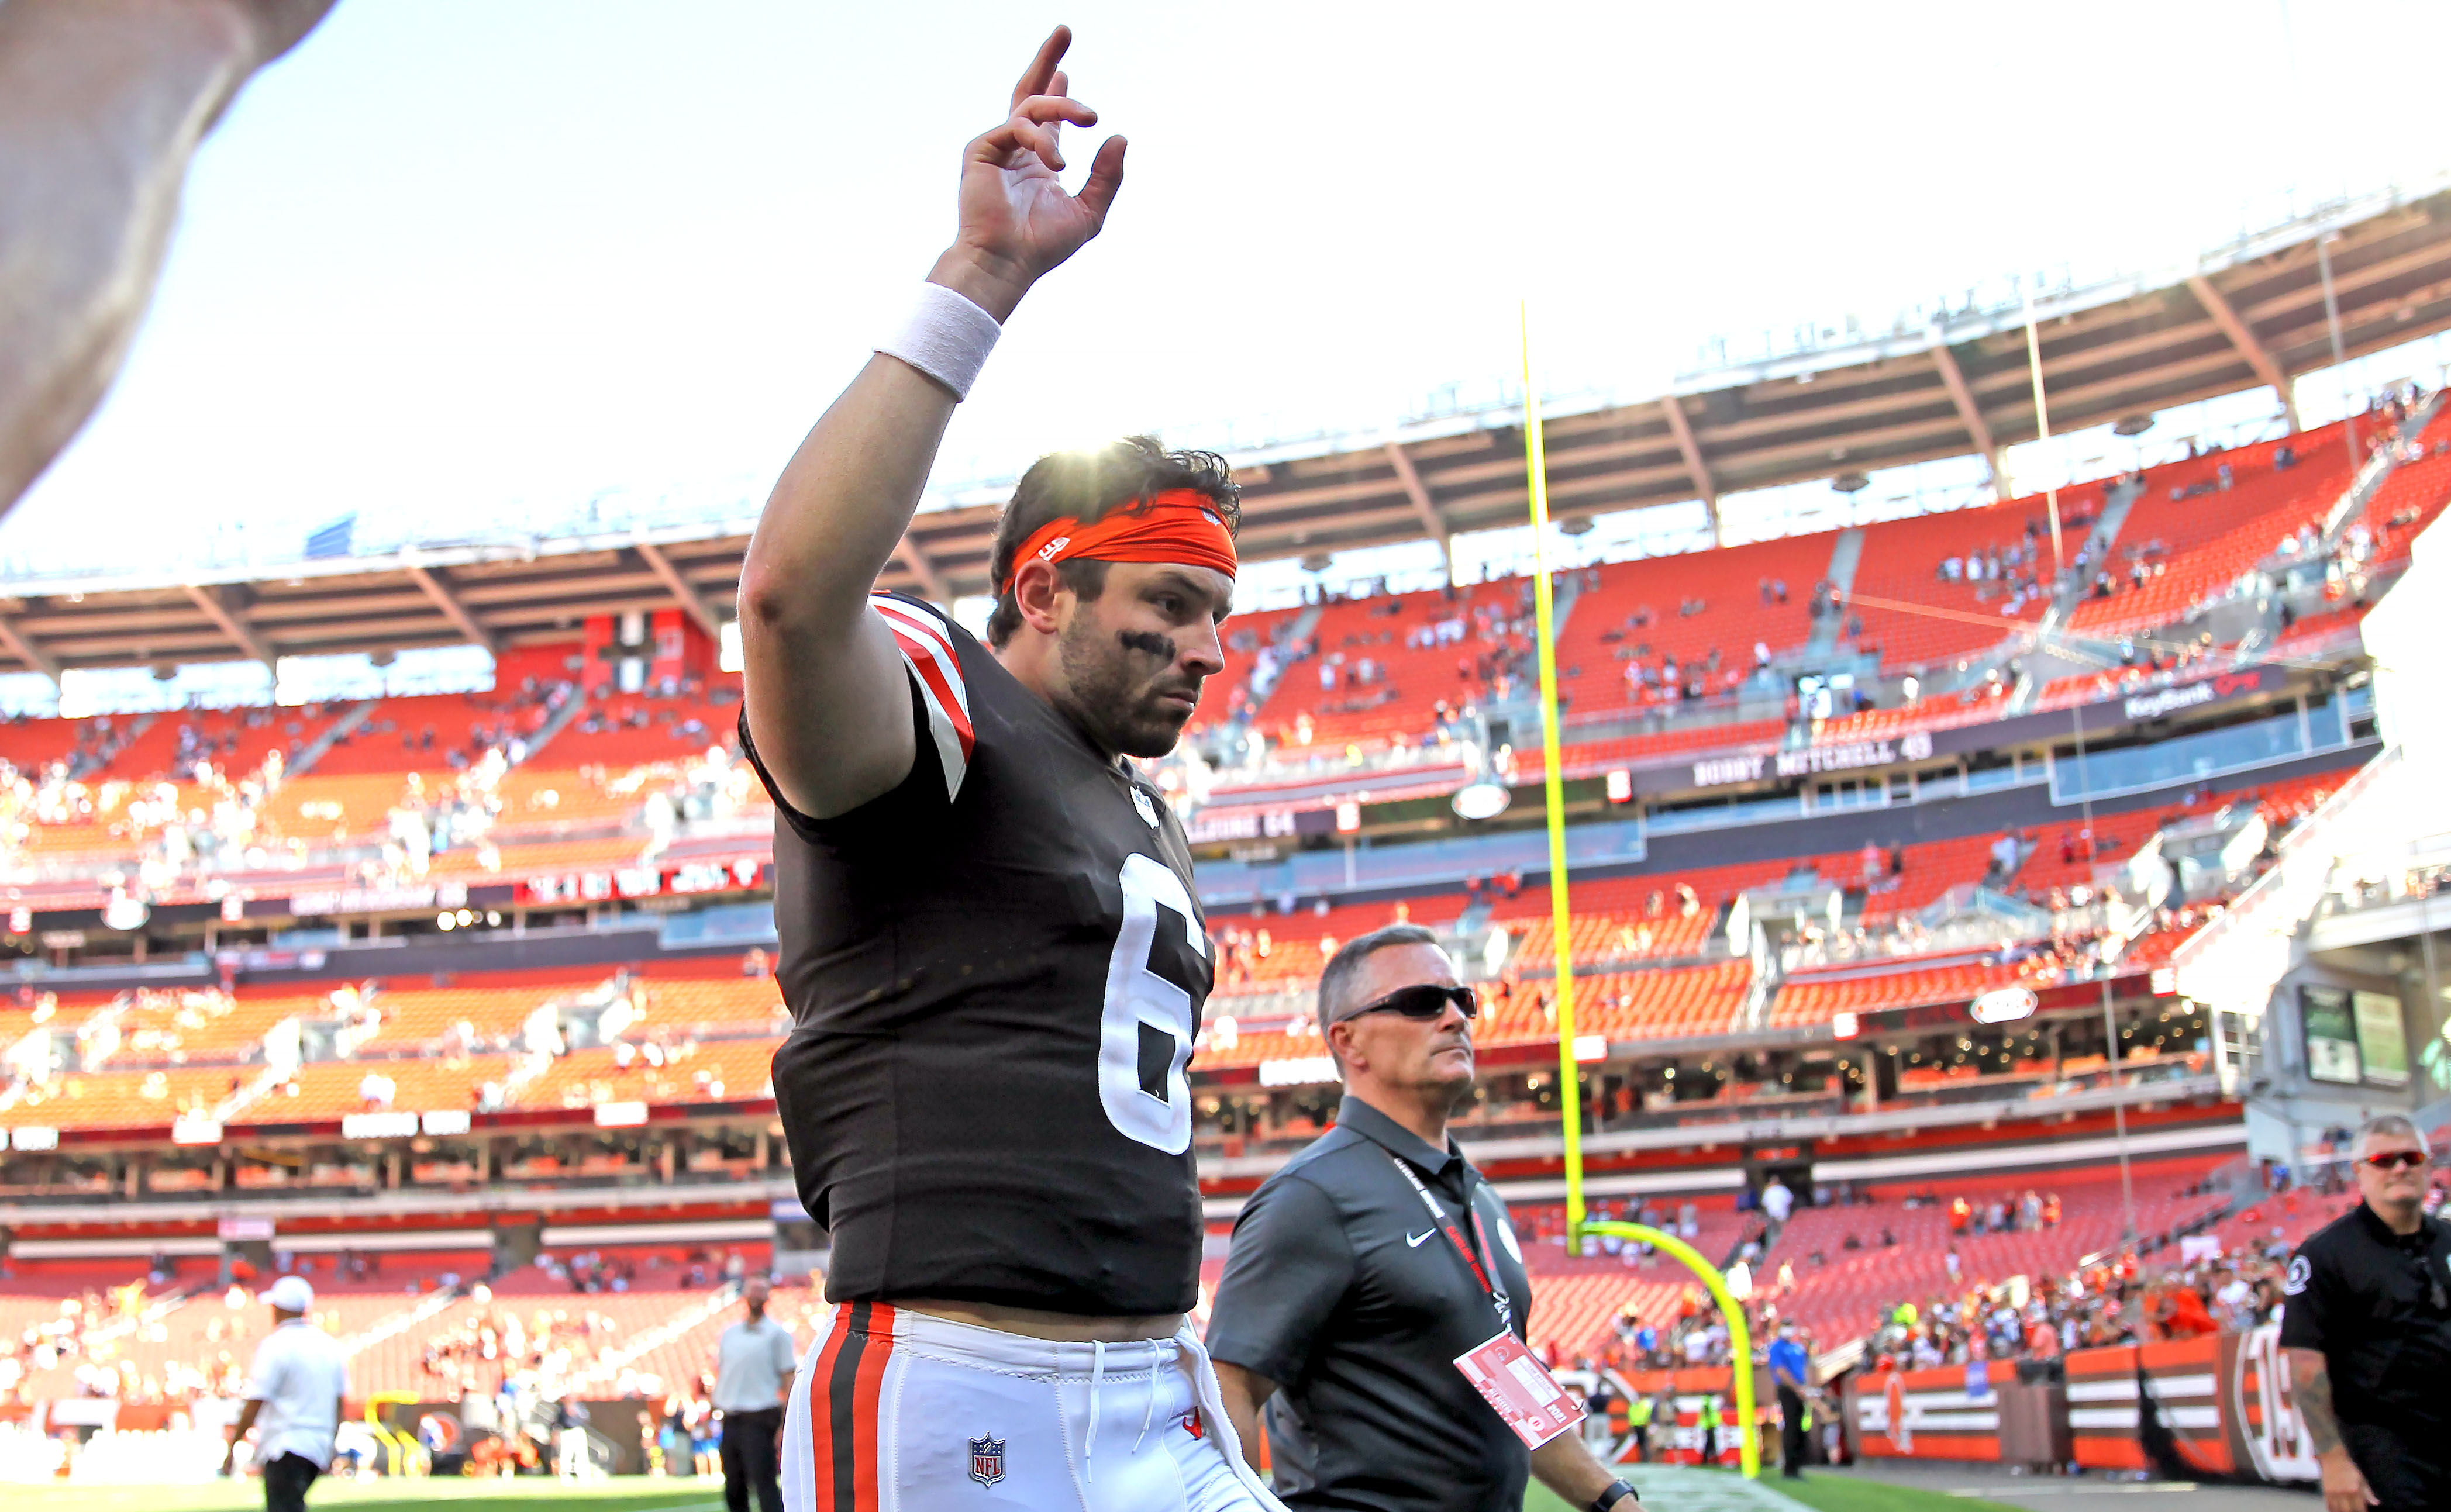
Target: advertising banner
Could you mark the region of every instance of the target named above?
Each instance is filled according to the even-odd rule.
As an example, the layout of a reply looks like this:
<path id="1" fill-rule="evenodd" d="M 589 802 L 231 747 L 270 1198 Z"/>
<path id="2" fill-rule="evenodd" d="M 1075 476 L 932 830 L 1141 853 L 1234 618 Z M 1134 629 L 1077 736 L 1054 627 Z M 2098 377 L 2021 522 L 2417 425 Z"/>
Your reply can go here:
<path id="1" fill-rule="evenodd" d="M 2142 1404 L 2150 1401 L 2150 1431 L 2168 1434 L 2170 1449 L 2182 1463 L 2199 1474 L 2229 1475 L 2239 1466 L 2225 1410 L 2226 1364 L 2234 1353 L 2235 1336 L 2204 1338 L 2080 1350 L 2067 1356 L 2069 1416 L 2075 1460 L 2086 1468 L 2145 1470 L 2159 1468 L 2147 1442 L 2148 1417 Z"/>
<path id="2" fill-rule="evenodd" d="M 2409 1080 L 2408 1052 L 2402 1001 L 2394 993 L 2357 990 L 2350 994 L 2356 1039 L 2364 1080 L 2385 1086 L 2405 1086 Z"/>
<path id="3" fill-rule="evenodd" d="M 2300 1003 L 2307 1075 L 2313 1080 L 2356 1086 L 2361 1080 L 2361 1062 L 2354 1017 L 2347 990 L 2309 984 L 2300 988 Z"/>
<path id="4" fill-rule="evenodd" d="M 1848 1421 L 1856 1451 L 1862 1457 L 1990 1462 L 2001 1460 L 2001 1387 L 2016 1384 L 2015 1364 L 1996 1361 L 1909 1370 L 1869 1372 L 1850 1381 L 1845 1393 Z"/>

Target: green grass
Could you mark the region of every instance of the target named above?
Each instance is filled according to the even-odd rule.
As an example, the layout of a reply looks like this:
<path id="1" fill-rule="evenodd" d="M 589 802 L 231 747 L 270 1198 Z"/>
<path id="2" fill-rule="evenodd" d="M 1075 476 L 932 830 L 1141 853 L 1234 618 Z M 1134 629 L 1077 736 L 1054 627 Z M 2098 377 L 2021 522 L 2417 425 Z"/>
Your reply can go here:
<path id="1" fill-rule="evenodd" d="M 1885 1484 L 1877 1482 L 1826 1473 L 1809 1473 L 1799 1481 L 1781 1480 L 1774 1466 L 1765 1468 L 1761 1483 L 1818 1512 L 2021 1512 L 2016 1508 L 1990 1501 Z M 1577 1512 L 1536 1482 L 1528 1488 L 1523 1512 Z M 1659 1512 L 1674 1512 L 1678 1496 L 1674 1493 L 1654 1496 L 1645 1505 Z M 1658 1476 L 1637 1464 L 1627 1469 L 1627 1478 L 1642 1488 Z M 1735 1480 L 1735 1472 L 1683 1472 L 1723 1474 Z"/>
<path id="2" fill-rule="evenodd" d="M 1779 1491 L 1821 1512 L 2018 1512 L 1995 1502 L 1881 1483 L 1873 1481 L 1808 1471 L 1800 1481 L 1771 1480 Z"/>
<path id="3" fill-rule="evenodd" d="M 719 1481 L 630 1480 L 568 1488 L 546 1478 L 476 1481 L 449 1478 L 419 1481 L 319 1482 L 309 1494 L 309 1508 L 347 1508 L 354 1512 L 407 1512 L 442 1502 L 458 1512 L 531 1512 L 560 1507 L 588 1512 L 715 1512 L 722 1506 Z M 239 1480 L 181 1486 L 11 1485 L 4 1493 L 9 1512 L 253 1512 L 263 1505 L 260 1481 Z M 1764 1483 L 1817 1512 L 2016 1512 L 1999 1503 L 1827 1474 L 1810 1475 L 1799 1483 L 1776 1480 L 1775 1468 Z M 1574 1512 L 1537 1483 L 1525 1498 L 1525 1512 Z M 1652 1503 L 1673 1512 L 1674 1496 Z M 1638 1485 L 1646 1478 L 1638 1465 L 1629 1473 Z"/>
<path id="4" fill-rule="evenodd" d="M 712 1512 L 722 1507 L 720 1481 L 623 1479 L 611 1484 L 566 1487 L 545 1478 L 521 1478 L 513 1482 L 445 1478 L 425 1480 L 319 1481 L 308 1494 L 309 1508 L 345 1507 L 357 1512 L 401 1512 L 446 1502 L 458 1512 L 532 1512 L 536 1508 L 584 1507 L 586 1512 Z M 110 1486 L 77 1484 L 7 1487 L 0 1495 L 10 1512 L 259 1512 L 264 1503 L 261 1481 L 241 1478 L 204 1485 Z"/>

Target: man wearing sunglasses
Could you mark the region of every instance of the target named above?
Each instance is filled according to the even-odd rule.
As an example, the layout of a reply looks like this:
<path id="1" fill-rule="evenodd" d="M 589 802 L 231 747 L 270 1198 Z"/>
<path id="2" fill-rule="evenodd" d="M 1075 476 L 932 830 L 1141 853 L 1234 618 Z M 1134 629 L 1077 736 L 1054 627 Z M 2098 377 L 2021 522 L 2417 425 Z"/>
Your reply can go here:
<path id="1" fill-rule="evenodd" d="M 1485 1383 L 1491 1359 L 1518 1382 L 1548 1379 L 1529 1355 L 1515 1359 L 1532 1305 L 1522 1259 L 1503 1204 L 1448 1137 L 1449 1113 L 1472 1095 L 1477 1000 L 1429 930 L 1397 924 L 1351 940 L 1325 965 L 1319 987 L 1317 1022 L 1345 1088 L 1336 1126 L 1273 1174 L 1243 1208 L 1206 1336 L 1227 1414 L 1255 1466 L 1264 1405 L 1276 1491 L 1289 1507 L 1400 1512 L 1520 1512 L 1527 1477 L 1535 1474 L 1573 1508 L 1640 1512 L 1632 1489 L 1593 1458 L 1566 1413 L 1519 1431 L 1459 1362 L 1468 1356 Z"/>
<path id="2" fill-rule="evenodd" d="M 2451 1227 L 2422 1210 L 2431 1167 L 2425 1140 L 2408 1117 L 2387 1113 L 2367 1120 L 2353 1147 L 2353 1165 L 2363 1202 L 2307 1240 L 2288 1264 L 2280 1341 L 2286 1352 L 2294 1400 L 2320 1463 L 2326 1512 L 2409 1512 L 2451 1506 Z"/>

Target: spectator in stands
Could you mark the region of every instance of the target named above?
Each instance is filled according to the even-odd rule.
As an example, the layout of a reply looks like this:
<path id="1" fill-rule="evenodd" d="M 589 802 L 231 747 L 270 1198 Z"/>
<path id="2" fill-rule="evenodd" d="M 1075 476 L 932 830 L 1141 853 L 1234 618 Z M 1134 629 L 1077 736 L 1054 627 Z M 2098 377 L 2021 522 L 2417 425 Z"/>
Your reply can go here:
<path id="1" fill-rule="evenodd" d="M 1773 1225 L 1785 1226 L 1794 1208 L 1794 1193 L 1777 1174 L 1773 1173 L 1763 1188 L 1760 1196 L 1762 1209 Z"/>

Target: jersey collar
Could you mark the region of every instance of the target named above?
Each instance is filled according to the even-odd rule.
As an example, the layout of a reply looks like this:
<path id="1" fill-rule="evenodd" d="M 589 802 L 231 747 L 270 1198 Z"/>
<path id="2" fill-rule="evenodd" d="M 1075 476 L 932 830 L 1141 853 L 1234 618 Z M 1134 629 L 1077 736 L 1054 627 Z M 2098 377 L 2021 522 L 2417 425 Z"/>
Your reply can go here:
<path id="1" fill-rule="evenodd" d="M 1452 1166 L 1464 1163 L 1451 1137 L 1446 1150 L 1441 1151 L 1373 1106 L 1348 1093 L 1343 1098 L 1337 1119 L 1339 1128 L 1347 1128 L 1377 1144 L 1389 1152 L 1434 1175 L 1445 1175 Z"/>
<path id="2" fill-rule="evenodd" d="M 2420 1210 L 2420 1227 L 2413 1234 L 2402 1235 L 2393 1230 L 2366 1202 L 2361 1199 L 2355 1209 L 2365 1231 L 2374 1242 L 2384 1247 L 2402 1249 L 2431 1248 L 2441 1221 Z"/>

